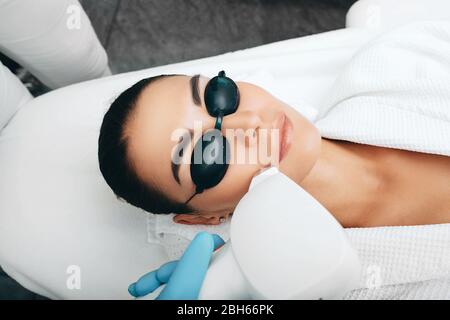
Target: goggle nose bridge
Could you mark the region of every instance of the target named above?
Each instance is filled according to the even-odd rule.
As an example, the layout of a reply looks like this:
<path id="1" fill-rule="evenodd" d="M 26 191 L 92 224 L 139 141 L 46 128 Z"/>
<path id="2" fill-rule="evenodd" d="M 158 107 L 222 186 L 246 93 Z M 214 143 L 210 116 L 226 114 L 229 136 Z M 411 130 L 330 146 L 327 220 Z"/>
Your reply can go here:
<path id="1" fill-rule="evenodd" d="M 222 114 L 219 114 L 216 119 L 215 125 L 215 129 L 219 130 L 220 132 L 222 128 L 223 116 Z"/>

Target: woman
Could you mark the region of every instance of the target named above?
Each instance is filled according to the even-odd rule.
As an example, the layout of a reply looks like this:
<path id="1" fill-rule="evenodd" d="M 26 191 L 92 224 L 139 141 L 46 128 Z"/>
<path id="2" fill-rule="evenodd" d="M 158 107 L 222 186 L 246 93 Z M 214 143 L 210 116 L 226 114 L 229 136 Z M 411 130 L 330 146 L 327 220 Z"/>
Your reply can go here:
<path id="1" fill-rule="evenodd" d="M 244 82 L 236 82 L 239 100 L 236 111 L 223 117 L 221 132 L 227 129 L 253 130 L 256 135 L 263 129 L 284 131 L 280 145 L 287 145 L 285 152 L 280 158 L 279 169 L 312 195 L 328 209 L 344 227 L 356 227 L 429 224 L 450 222 L 450 157 L 359 144 L 323 138 L 313 124 L 289 106 L 258 86 Z M 217 120 L 207 112 L 204 96 L 210 78 L 202 76 L 162 75 L 141 81 L 125 91 L 115 100 L 104 119 L 99 140 L 99 158 L 101 170 L 106 180 L 117 196 L 147 211 L 155 213 L 178 213 L 175 222 L 187 224 L 216 224 L 233 212 L 235 206 L 247 191 L 252 178 L 268 165 L 259 162 L 230 164 L 223 178 L 217 185 L 199 194 L 195 194 L 196 187 L 192 180 L 188 163 L 174 165 L 173 154 L 178 142 L 173 140 L 173 132 L 182 127 L 193 133 L 195 123 L 202 123 L 203 133 L 214 128 Z M 237 137 L 235 144 L 241 144 L 249 152 L 259 145 Z M 192 144 L 184 151 L 190 156 L 199 137 L 193 137 Z"/>
<path id="2" fill-rule="evenodd" d="M 155 213 L 176 213 L 175 222 L 187 224 L 217 224 L 229 215 L 246 192 L 253 177 L 268 166 L 267 161 L 237 161 L 241 154 L 261 154 L 265 139 L 269 156 L 276 156 L 279 169 L 323 204 L 344 227 L 362 227 L 450 223 L 450 156 L 448 84 L 450 80 L 450 22 L 442 21 L 411 24 L 376 38 L 357 53 L 340 75 L 329 95 L 330 100 L 319 121 L 313 124 L 291 107 L 262 88 L 247 82 L 235 82 L 222 72 L 212 79 L 201 75 L 164 75 L 142 80 L 121 94 L 114 102 L 104 118 L 99 139 L 99 163 L 104 177 L 117 196 L 147 211 Z M 229 166 L 205 167 L 188 164 L 199 143 L 211 132 L 220 132 L 217 141 L 226 147 L 222 160 L 231 160 Z M 358 144 L 347 141 L 350 135 L 339 135 L 347 126 L 367 137 L 366 127 L 371 127 L 376 139 L 353 139 Z M 280 139 L 266 139 L 264 132 L 278 132 Z M 182 136 L 174 139 L 174 133 L 182 130 L 188 138 Z M 237 134 L 230 137 L 225 133 L 231 130 Z M 416 140 L 427 146 L 416 147 Z M 353 115 L 364 112 L 362 119 Z M 434 128 L 437 134 L 430 136 Z M 206 176 L 202 181 L 202 169 Z M 426 132 L 417 132 L 420 127 Z"/>

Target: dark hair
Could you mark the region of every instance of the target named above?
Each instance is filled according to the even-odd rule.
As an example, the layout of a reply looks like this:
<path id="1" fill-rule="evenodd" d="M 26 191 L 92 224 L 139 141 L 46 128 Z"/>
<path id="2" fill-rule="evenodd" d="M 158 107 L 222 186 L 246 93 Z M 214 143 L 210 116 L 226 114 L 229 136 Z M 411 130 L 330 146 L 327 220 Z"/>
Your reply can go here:
<path id="1" fill-rule="evenodd" d="M 118 197 L 137 207 L 141 208 L 148 212 L 161 214 L 176 213 L 184 213 L 193 212 L 192 208 L 185 204 L 176 202 L 170 199 L 156 188 L 148 185 L 139 178 L 129 160 L 127 153 L 127 139 L 124 134 L 124 128 L 135 108 L 138 100 L 144 89 L 152 83 L 164 77 L 175 76 L 175 74 L 169 75 L 160 75 L 144 79 L 138 82 L 120 94 L 111 105 L 104 117 L 100 132 L 98 144 L 98 155 L 100 171 L 107 183 Z"/>

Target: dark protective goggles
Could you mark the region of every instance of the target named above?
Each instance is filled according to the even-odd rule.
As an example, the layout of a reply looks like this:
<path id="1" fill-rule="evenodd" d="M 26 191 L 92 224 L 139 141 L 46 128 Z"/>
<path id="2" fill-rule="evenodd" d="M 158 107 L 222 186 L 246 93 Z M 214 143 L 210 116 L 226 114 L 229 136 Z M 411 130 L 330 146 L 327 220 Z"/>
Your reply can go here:
<path id="1" fill-rule="evenodd" d="M 229 151 L 230 147 L 228 142 L 221 132 L 223 117 L 236 112 L 239 104 L 239 91 L 235 82 L 226 76 L 224 71 L 220 71 L 218 75 L 210 80 L 207 85 L 205 90 L 204 99 L 207 111 L 211 116 L 216 118 L 214 129 L 206 131 L 197 142 L 191 157 L 190 172 L 192 180 L 196 187 L 195 194 L 186 202 L 189 202 L 195 195 L 200 193 L 219 184 L 225 175 L 228 168 L 230 157 Z"/>

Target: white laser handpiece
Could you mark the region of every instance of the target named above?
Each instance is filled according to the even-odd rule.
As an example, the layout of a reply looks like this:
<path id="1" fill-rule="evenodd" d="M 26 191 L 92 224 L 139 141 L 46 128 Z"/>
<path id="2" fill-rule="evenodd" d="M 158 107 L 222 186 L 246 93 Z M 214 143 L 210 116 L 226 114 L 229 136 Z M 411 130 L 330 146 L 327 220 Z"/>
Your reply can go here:
<path id="1" fill-rule="evenodd" d="M 275 167 L 273 167 L 254 178 L 247 194 L 241 199 L 234 212 L 230 228 L 230 240 L 214 254 L 200 292 L 199 299 L 340 299 L 349 291 L 357 287 L 361 272 L 361 266 L 356 251 L 351 245 L 342 227 L 328 211 L 313 197 Z"/>

